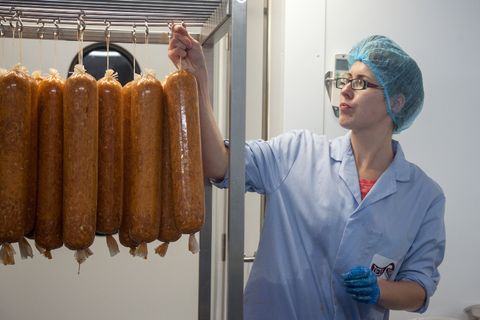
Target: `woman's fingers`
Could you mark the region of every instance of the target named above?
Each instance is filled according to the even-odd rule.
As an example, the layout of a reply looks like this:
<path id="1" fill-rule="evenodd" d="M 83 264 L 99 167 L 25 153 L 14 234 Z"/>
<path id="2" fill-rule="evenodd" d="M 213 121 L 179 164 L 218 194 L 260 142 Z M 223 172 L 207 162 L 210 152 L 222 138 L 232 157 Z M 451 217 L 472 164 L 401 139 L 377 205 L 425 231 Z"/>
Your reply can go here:
<path id="1" fill-rule="evenodd" d="M 183 42 L 176 38 L 172 38 L 172 40 L 170 42 L 169 49 L 179 48 L 184 50 L 188 48 L 187 47 Z"/>
<path id="2" fill-rule="evenodd" d="M 184 58 L 187 56 L 187 52 L 183 49 L 179 48 L 173 48 L 175 49 L 171 49 L 168 51 L 168 55 L 169 57 L 175 65 L 177 65 L 179 61 L 180 58 Z"/>
<path id="3" fill-rule="evenodd" d="M 172 32 L 175 33 L 177 33 L 186 36 L 188 35 L 188 32 L 184 26 L 181 25 L 183 24 L 174 24 L 173 29 L 172 27 Z"/>

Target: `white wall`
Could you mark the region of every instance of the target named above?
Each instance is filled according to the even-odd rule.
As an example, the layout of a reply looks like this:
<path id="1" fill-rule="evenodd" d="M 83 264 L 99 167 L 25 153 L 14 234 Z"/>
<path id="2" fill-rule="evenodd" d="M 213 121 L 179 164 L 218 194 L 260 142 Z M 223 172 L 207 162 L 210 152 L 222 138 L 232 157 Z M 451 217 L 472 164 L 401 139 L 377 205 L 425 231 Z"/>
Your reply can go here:
<path id="1" fill-rule="evenodd" d="M 318 19 L 325 16 L 325 8 L 320 5 L 321 1 L 310 0 L 301 5 L 296 1 L 285 1 L 285 80 L 284 95 L 285 99 L 284 120 L 284 130 L 289 130 L 303 128 L 318 132 L 323 126 L 323 108 L 320 106 L 324 96 L 324 91 L 322 87 L 324 76 L 321 71 L 324 67 L 324 56 L 323 52 L 325 37 L 324 33 L 317 30 L 314 25 L 324 23 L 323 19 Z"/>
<path id="2" fill-rule="evenodd" d="M 394 138 L 400 140 L 408 159 L 419 165 L 444 188 L 447 200 L 446 216 L 447 246 L 445 259 L 440 268 L 442 279 L 426 315 L 440 315 L 466 319 L 462 309 L 468 305 L 480 303 L 480 278 L 476 276 L 480 267 L 480 231 L 480 205 L 477 200 L 480 196 L 478 164 L 480 160 L 476 129 L 480 115 L 477 80 L 480 69 L 475 56 L 480 50 L 480 2 L 476 0 L 445 1 L 425 0 L 395 0 L 387 1 L 377 0 L 349 1 L 321 0 L 303 0 L 291 1 L 283 0 L 274 3 L 286 7 L 285 17 L 277 17 L 285 20 L 285 58 L 276 67 L 286 69 L 281 87 L 272 83 L 271 91 L 283 95 L 285 104 L 278 106 L 284 116 L 276 126 L 284 131 L 300 126 L 333 137 L 342 134 L 346 131 L 339 127 L 326 97 L 322 76 L 328 70 L 332 70 L 334 54 L 347 52 L 355 42 L 371 34 L 383 34 L 392 38 L 414 57 L 422 70 L 426 95 L 424 109 L 412 127 Z M 404 312 L 393 312 L 391 318 L 395 320 L 414 318 L 416 314 Z M 325 69 L 315 54 L 318 50 L 325 60 Z M 324 123 L 312 105 L 325 113 Z"/>

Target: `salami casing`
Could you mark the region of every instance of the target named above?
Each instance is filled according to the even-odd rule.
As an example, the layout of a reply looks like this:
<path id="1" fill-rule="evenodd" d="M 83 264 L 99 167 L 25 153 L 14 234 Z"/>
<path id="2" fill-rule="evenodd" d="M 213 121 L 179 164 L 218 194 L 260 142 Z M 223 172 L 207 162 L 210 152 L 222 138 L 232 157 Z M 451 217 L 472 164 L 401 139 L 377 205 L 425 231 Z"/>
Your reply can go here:
<path id="1" fill-rule="evenodd" d="M 172 196 L 172 180 L 170 158 L 170 144 L 169 137 L 170 137 L 168 125 L 167 107 L 166 96 L 164 99 L 162 134 L 163 138 L 162 149 L 162 176 L 161 183 L 162 187 L 161 198 L 161 216 L 160 229 L 158 239 L 164 243 L 157 247 L 156 251 L 160 256 L 164 256 L 168 248 L 168 243 L 176 241 L 181 237 L 181 234 L 176 227 L 175 222 L 173 197 Z"/>
<path id="2" fill-rule="evenodd" d="M 96 225 L 98 159 L 98 94 L 96 80 L 86 72 L 82 65 L 77 65 L 73 74 L 65 81 L 64 96 L 64 115 L 63 200 L 63 238 L 65 246 L 73 250 L 83 250 L 88 248 L 94 241 Z"/>
<path id="3" fill-rule="evenodd" d="M 153 241 L 158 237 L 160 222 L 161 168 L 162 131 L 161 131 L 163 112 L 163 91 L 160 81 L 156 79 L 153 73 L 148 72 L 137 81 L 132 88 L 131 107 L 130 139 L 131 157 L 131 191 L 130 206 L 131 218 L 130 235 L 133 240 L 141 244 Z"/>
<path id="4" fill-rule="evenodd" d="M 136 80 L 128 82 L 122 89 L 123 109 L 122 118 L 123 116 L 123 144 L 124 148 L 123 183 L 124 186 L 123 191 L 123 197 L 122 216 L 119 234 L 119 241 L 124 246 L 130 248 L 130 252 L 133 256 L 136 248 L 140 244 L 136 242 L 130 237 L 131 215 L 130 209 L 131 187 L 131 156 L 130 135 L 131 101 L 131 90 Z"/>
<path id="5" fill-rule="evenodd" d="M 113 70 L 107 70 L 104 78 L 98 80 L 99 104 L 99 157 L 98 190 L 97 225 L 97 233 L 106 234 L 113 234 L 119 231 L 121 217 L 123 192 L 123 155 L 122 132 L 122 89 L 121 85 L 115 77 Z"/>
<path id="6" fill-rule="evenodd" d="M 193 234 L 201 230 L 204 222 L 204 181 L 202 165 L 198 94 L 196 79 L 191 73 L 185 70 L 180 70 L 168 76 L 165 86 L 165 92 L 167 99 L 167 109 L 169 129 L 170 151 L 170 159 L 172 176 L 175 222 L 177 229 L 184 234 Z"/>
<path id="7" fill-rule="evenodd" d="M 24 238 L 29 199 L 28 195 L 29 187 L 29 163 L 31 139 L 31 86 L 27 74 L 18 66 L 0 77 L 0 244 L 3 244 L 1 258 L 4 264 L 14 264 L 12 249 L 8 243 L 17 242 Z"/>
<path id="8" fill-rule="evenodd" d="M 33 73 L 29 79 L 31 90 L 31 133 L 29 165 L 29 186 L 28 197 L 29 197 L 25 229 L 25 235 L 30 238 L 33 238 L 36 215 L 37 203 L 37 190 L 38 168 L 38 88 L 42 79 L 40 74 L 38 71 Z"/>
<path id="9" fill-rule="evenodd" d="M 62 184 L 63 166 L 63 99 L 64 81 L 55 69 L 50 69 L 50 75 L 40 83 L 38 90 L 39 99 L 38 104 L 39 120 L 38 125 L 39 129 L 38 134 L 38 182 L 37 205 L 37 213 L 34 236 L 37 246 L 45 249 L 44 256 L 51 258 L 50 251 L 57 248 L 61 247 L 63 243 L 62 234 L 62 206 L 63 196 L 62 192 L 63 188 Z"/>

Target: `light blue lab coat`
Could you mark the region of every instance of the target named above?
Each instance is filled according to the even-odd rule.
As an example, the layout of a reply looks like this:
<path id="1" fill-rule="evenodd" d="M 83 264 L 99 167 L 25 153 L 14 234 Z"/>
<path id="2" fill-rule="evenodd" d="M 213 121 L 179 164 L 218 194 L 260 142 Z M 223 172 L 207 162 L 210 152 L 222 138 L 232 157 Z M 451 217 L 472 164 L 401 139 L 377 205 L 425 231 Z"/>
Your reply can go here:
<path id="1" fill-rule="evenodd" d="M 244 296 L 244 319 L 249 320 L 370 319 L 388 319 L 389 312 L 381 307 L 356 302 L 346 292 L 342 284 L 341 274 L 358 265 L 373 267 L 379 271 L 378 275 L 391 281 L 406 280 L 415 281 L 425 288 L 428 298 L 418 312 L 425 311 L 439 281 L 438 266 L 444 257 L 445 243 L 444 214 L 445 198 L 441 188 L 419 168 L 406 160 L 398 142 L 392 141 L 395 154 L 394 160 L 362 201 L 360 192 L 358 175 L 350 142 L 350 133 L 331 141 L 307 131 L 292 131 L 268 141 L 250 141 L 246 143 L 246 190 L 266 194 L 266 214 L 256 258 L 250 274 Z M 227 187 L 228 176 L 224 181 L 217 183 L 218 187 Z"/>

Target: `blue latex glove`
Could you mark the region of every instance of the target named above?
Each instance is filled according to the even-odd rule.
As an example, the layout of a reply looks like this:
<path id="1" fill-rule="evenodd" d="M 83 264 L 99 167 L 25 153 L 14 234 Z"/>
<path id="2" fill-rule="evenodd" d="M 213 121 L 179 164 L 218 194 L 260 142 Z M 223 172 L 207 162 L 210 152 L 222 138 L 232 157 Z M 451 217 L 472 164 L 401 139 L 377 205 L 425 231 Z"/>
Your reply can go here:
<path id="1" fill-rule="evenodd" d="M 351 295 L 353 299 L 359 302 L 370 304 L 377 304 L 380 295 L 380 291 L 377 282 L 377 277 L 369 268 L 361 266 L 357 266 L 342 275 L 347 292 Z"/>

